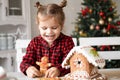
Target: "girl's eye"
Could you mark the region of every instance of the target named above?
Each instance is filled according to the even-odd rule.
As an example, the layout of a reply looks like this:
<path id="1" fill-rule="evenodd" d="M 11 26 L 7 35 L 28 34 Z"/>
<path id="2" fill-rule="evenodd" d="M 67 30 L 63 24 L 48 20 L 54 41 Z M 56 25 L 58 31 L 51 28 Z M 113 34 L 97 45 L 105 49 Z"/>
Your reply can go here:
<path id="1" fill-rule="evenodd" d="M 43 31 L 44 30 L 48 29 L 46 27 L 42 27 Z"/>
<path id="2" fill-rule="evenodd" d="M 57 27 L 52 27 L 52 29 L 57 29 Z"/>

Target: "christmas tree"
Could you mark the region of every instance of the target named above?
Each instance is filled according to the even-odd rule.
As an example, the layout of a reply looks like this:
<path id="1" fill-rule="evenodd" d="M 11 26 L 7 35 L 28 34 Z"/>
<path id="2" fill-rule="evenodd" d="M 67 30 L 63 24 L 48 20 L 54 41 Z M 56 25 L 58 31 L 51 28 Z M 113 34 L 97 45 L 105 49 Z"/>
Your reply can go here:
<path id="1" fill-rule="evenodd" d="M 111 0 L 83 0 L 83 4 L 82 2 L 83 7 L 81 9 L 79 13 L 78 11 L 78 17 L 75 22 L 75 30 L 73 32 L 72 37 L 76 37 L 77 39 L 81 37 L 109 37 L 120 36 L 120 24 L 119 15 L 117 13 L 116 7 L 116 3 Z M 98 50 L 111 50 L 113 47 L 113 51 L 115 49 L 120 50 L 120 46 L 105 46 L 106 45 L 97 47 L 99 46 L 95 47 L 97 46 L 94 47 Z M 106 62 L 108 65 L 107 64 L 106 68 L 119 67 L 120 67 L 120 60 L 116 61 L 112 60 L 113 61 L 106 61 Z"/>
<path id="2" fill-rule="evenodd" d="M 76 23 L 75 28 L 75 32 L 74 30 L 72 36 L 75 37 L 79 38 L 80 37 L 97 37 L 112 36 L 119 36 L 120 34 L 118 25 L 119 26 L 120 24 L 119 15 L 117 15 L 116 6 L 115 2 L 112 2 L 112 0 L 83 0 L 83 4 L 82 2 L 83 8 L 81 10 L 78 14 L 78 18 L 76 20 L 75 25 Z"/>

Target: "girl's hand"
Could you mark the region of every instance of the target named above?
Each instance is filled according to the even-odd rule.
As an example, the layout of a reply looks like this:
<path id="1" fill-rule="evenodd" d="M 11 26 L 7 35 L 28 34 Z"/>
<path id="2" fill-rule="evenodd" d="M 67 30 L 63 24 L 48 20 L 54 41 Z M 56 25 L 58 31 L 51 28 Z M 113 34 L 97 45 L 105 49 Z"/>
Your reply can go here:
<path id="1" fill-rule="evenodd" d="M 54 67 L 49 68 L 46 72 L 45 75 L 46 79 L 48 77 L 58 77 L 60 74 L 60 70 L 59 72 L 58 68 Z"/>
<path id="2" fill-rule="evenodd" d="M 37 77 L 40 76 L 40 71 L 35 68 L 34 66 L 32 66 L 28 67 L 28 69 L 26 71 L 27 76 L 31 78 Z"/>

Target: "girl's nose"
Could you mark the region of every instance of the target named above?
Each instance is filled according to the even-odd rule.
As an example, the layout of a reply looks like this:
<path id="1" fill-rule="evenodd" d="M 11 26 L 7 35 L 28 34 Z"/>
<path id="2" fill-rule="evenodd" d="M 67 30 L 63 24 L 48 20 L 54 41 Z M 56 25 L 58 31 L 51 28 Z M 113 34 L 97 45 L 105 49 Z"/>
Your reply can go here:
<path id="1" fill-rule="evenodd" d="M 47 31 L 47 33 L 52 33 L 52 29 L 50 28 L 48 28 Z"/>

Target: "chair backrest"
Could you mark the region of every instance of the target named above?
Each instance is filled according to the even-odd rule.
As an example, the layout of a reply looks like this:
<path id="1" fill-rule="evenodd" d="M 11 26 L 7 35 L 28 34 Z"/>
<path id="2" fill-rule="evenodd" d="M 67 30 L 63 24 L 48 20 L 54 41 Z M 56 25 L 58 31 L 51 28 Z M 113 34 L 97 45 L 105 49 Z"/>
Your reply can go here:
<path id="1" fill-rule="evenodd" d="M 80 37 L 79 40 L 80 45 L 85 46 L 87 45 L 92 46 L 96 46 L 107 45 L 111 46 L 109 45 L 120 45 L 120 37 Z M 99 55 L 105 59 L 111 60 L 120 59 L 120 51 L 98 51 Z"/>
<path id="2" fill-rule="evenodd" d="M 16 71 L 19 72 L 20 72 L 20 64 L 24 55 L 25 55 L 26 51 L 26 49 L 28 45 L 30 42 L 30 40 L 16 40 L 15 48 L 17 53 L 16 56 L 16 69 L 17 67 Z"/>
<path id="3" fill-rule="evenodd" d="M 73 41 L 75 46 L 77 46 L 77 38 L 72 38 Z"/>

